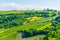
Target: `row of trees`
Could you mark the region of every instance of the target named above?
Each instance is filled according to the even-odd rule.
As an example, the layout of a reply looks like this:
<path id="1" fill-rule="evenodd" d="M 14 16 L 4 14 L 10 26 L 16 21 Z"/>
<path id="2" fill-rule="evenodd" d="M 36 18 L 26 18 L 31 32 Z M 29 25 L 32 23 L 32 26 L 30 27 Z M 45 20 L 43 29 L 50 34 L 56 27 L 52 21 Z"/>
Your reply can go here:
<path id="1" fill-rule="evenodd" d="M 47 35 L 49 33 L 47 31 L 43 31 L 43 30 L 38 31 L 35 29 L 30 29 L 30 31 L 25 31 L 27 30 L 22 31 L 18 31 L 18 33 L 22 32 L 22 38 L 26 38 L 38 35 Z"/>

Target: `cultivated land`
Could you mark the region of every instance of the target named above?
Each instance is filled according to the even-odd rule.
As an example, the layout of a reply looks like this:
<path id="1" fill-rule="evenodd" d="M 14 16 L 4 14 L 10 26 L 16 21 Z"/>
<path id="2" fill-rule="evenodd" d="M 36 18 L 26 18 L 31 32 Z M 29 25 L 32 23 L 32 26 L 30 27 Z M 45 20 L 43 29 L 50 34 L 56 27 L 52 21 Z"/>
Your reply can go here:
<path id="1" fill-rule="evenodd" d="M 50 10 L 19 10 L 5 11 L 0 11 L 0 40 L 19 40 L 20 37 L 22 37 L 22 39 L 27 40 L 27 39 L 32 40 L 30 39 L 35 40 L 48 40 L 46 39 L 51 40 L 59 40 L 60 36 L 59 37 L 60 31 L 59 33 L 60 25 L 60 15 L 59 17 L 60 13 L 60 12 L 56 10 L 52 10 L 48 9 Z M 23 35 L 19 37 L 18 34 L 20 33 Z M 34 38 L 35 38 L 36 36 L 36 39 L 31 39 Z M 41 36 L 42 38 L 40 38 Z M 58 30 L 58 31 L 57 32 L 57 30 Z M 40 36 L 39 37 L 39 35 L 40 35 Z M 43 37 L 42 36 L 43 34 Z M 37 39 L 37 37 L 38 37 L 38 38 Z"/>

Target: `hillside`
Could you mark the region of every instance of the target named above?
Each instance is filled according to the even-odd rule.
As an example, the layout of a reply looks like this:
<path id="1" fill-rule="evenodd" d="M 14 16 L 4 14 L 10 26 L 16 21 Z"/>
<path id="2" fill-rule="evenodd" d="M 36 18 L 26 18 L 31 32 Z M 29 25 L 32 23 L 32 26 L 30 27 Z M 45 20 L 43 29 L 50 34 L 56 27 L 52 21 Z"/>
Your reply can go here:
<path id="1" fill-rule="evenodd" d="M 22 38 L 29 38 L 29 37 L 32 37 L 37 35 L 45 35 L 45 37 L 42 38 L 44 40 L 47 40 L 48 39 L 48 40 L 54 40 L 55 39 L 56 40 L 56 39 L 59 40 L 60 37 L 59 36 L 60 36 L 59 34 L 59 29 L 60 29 L 60 12 L 56 10 L 12 10 L 12 11 L 0 11 L 0 40 L 8 40 L 9 39 L 9 40 L 17 40 L 17 39 L 14 39 L 17 38 L 18 36 L 16 36 L 16 34 L 18 34 L 18 33 L 22 32 L 22 34 L 24 34 L 24 35 L 22 35 Z M 54 37 L 51 37 L 53 33 L 54 34 Z M 9 39 L 9 36 L 11 35 L 10 39 Z M 11 37 L 14 36 L 14 38 Z M 56 31 L 57 33 L 55 34 Z M 14 35 L 12 35 L 13 33 Z M 57 30 L 58 30 L 58 31 Z M 58 33 L 58 34 L 57 34 Z M 27 34 L 27 35 L 26 35 Z M 15 36 L 14 36 L 15 35 Z M 57 37 L 58 36 L 58 37 Z"/>

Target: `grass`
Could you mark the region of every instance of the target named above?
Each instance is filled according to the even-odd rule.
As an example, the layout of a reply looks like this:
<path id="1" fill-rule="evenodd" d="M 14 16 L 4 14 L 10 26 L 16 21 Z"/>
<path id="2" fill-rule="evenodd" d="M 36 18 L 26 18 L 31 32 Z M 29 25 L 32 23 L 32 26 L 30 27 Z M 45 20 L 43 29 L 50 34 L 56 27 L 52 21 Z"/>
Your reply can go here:
<path id="1" fill-rule="evenodd" d="M 40 27 L 41 27 L 47 23 L 48 22 L 43 22 L 45 23 L 42 22 L 40 23 L 39 23 L 27 26 L 28 25 L 24 25 L 16 27 L 15 27 L 8 29 L 1 33 L 0 34 L 0 40 L 2 37 L 3 39 L 5 35 L 6 36 L 14 32 L 17 32 L 18 30 L 23 31 L 21 30 L 26 30 L 27 31 L 32 28 L 35 29 L 39 28 Z"/>
<path id="2" fill-rule="evenodd" d="M 9 29 L 3 31 L 3 32 L 0 33 L 0 39 L 5 37 L 5 36 L 9 35 L 15 32 L 17 32 L 19 29 L 20 31 L 26 30 L 26 31 L 29 31 L 29 29 L 33 28 L 32 29 L 37 29 L 39 30 L 42 29 L 42 30 L 45 29 L 46 27 L 49 27 L 51 23 L 50 22 L 46 22 L 47 21 L 39 22 L 34 24 L 30 24 L 30 25 L 29 24 L 28 25 L 26 24 L 26 25 L 22 25 L 17 27 L 9 28 Z M 39 29 L 39 28 L 41 28 Z"/>
<path id="3" fill-rule="evenodd" d="M 18 30 L 23 31 L 23 30 L 30 31 L 29 29 L 37 29 L 37 32 L 39 30 L 43 30 L 48 27 L 51 27 L 51 23 L 50 22 L 44 22 L 46 20 L 43 19 L 45 18 L 35 17 L 37 16 L 33 17 L 32 18 L 31 20 L 31 18 L 30 16 L 31 21 L 30 19 L 29 22 L 30 20 L 30 23 L 29 23 L 25 24 L 27 22 L 27 20 L 24 24 L 24 25 L 23 25 L 16 27 L 10 28 L 6 30 L 2 29 L 0 29 L 0 40 L 15 40 L 16 37 L 15 37 Z M 49 16 L 51 17 L 53 13 L 52 12 L 54 11 L 50 11 L 38 10 L 17 10 L 19 11 L 15 10 L 11 10 L 13 11 L 0 11 L 0 14 L 4 13 L 2 14 L 13 14 L 11 13 L 15 14 L 19 14 L 22 13 L 23 14 L 25 12 L 33 12 L 31 13 L 38 12 L 49 12 Z M 16 22 L 18 24 L 22 21 L 19 19 L 15 19 L 17 20 L 13 20 L 12 22 Z M 49 20 L 49 21 L 56 18 L 58 16 L 54 16 L 56 17 L 53 17 L 49 19 L 48 19 L 48 17 L 46 21 L 48 20 Z M 43 22 L 39 22 L 37 23 L 35 22 L 34 21 L 38 21 L 37 20 L 41 21 L 42 19 Z M 1 17 L 0 15 L 0 18 L 4 18 L 4 16 Z M 56 15 L 59 15 L 56 13 L 55 11 Z M 32 23 L 31 24 L 32 21 L 35 23 Z M 57 31 L 60 32 L 60 30 Z M 58 24 L 57 27 L 59 26 Z M 6 17 L 8 17 L 7 15 Z M 0 26 L 2 26 L 1 24 Z M 51 40 L 53 40 L 52 38 Z M 24 17 L 24 16 L 23 15 L 23 17 Z M 35 35 L 35 37 L 36 37 L 36 36 Z M 55 40 L 55 39 L 54 38 L 54 40 Z"/>
<path id="4" fill-rule="evenodd" d="M 42 30 L 48 27 L 51 27 L 51 23 L 49 22 L 46 23 L 46 24 L 39 28 L 36 29 L 38 30 Z"/>

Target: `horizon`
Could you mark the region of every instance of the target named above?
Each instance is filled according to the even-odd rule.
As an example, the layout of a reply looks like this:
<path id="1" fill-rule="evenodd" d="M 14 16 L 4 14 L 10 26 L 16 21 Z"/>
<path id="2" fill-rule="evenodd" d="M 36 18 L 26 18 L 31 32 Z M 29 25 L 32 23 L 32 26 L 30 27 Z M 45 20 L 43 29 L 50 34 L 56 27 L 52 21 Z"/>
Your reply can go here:
<path id="1" fill-rule="evenodd" d="M 60 10 L 59 0 L 1 0 L 0 3 L 0 11 L 13 10 L 30 10 L 35 9 L 36 10 L 47 9 L 47 8 L 55 10 Z"/>

